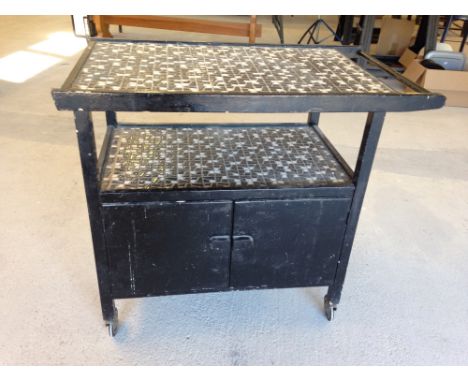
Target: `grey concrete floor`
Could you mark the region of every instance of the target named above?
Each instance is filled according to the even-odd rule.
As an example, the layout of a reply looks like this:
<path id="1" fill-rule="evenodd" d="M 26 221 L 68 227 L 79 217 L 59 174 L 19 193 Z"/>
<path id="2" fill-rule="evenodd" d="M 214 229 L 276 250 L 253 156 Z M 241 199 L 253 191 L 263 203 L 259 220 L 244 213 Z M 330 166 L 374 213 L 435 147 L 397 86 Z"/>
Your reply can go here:
<path id="1" fill-rule="evenodd" d="M 60 85 L 79 56 L 60 57 L 60 62 L 23 83 L 0 81 L 0 364 L 30 364 L 275 365 L 386 364 L 391 365 L 468 364 L 468 151 L 468 108 L 450 108 L 425 112 L 388 114 L 365 200 L 342 299 L 335 322 L 327 322 L 322 311 L 323 288 L 311 288 L 205 294 L 117 301 L 122 325 L 115 339 L 109 339 L 101 318 L 91 241 L 72 116 L 70 112 L 56 112 L 49 90 Z M 0 17 L 0 59 L 48 38 L 51 33 L 71 30 L 68 17 Z M 354 162 L 365 115 L 327 114 L 322 117 L 325 131 L 350 162 Z M 196 115 L 197 120 L 304 120 L 304 115 L 266 115 L 216 116 Z M 288 32 L 293 42 L 314 18 L 300 17 Z M 168 121 L 188 120 L 193 116 L 159 114 L 142 117 Z M 166 39 L 168 31 L 145 31 L 125 28 L 126 32 Z M 268 18 L 260 17 L 265 26 L 263 41 L 277 41 Z M 171 31 L 171 39 L 194 38 L 225 40 L 220 36 L 175 34 Z M 102 116 L 96 115 L 97 138 L 102 139 Z"/>

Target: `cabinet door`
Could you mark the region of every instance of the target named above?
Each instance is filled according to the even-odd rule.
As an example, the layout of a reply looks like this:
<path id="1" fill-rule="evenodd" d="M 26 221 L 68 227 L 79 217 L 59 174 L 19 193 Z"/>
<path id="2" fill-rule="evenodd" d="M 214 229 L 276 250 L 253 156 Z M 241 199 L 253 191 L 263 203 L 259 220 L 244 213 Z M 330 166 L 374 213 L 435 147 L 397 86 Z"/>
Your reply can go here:
<path id="1" fill-rule="evenodd" d="M 232 216 L 232 202 L 186 202 L 180 203 L 166 202 L 105 206 L 104 211 L 106 237 L 111 274 L 113 296 L 119 298 L 139 296 L 197 292 L 199 291 L 224 289 L 228 287 Z"/>
<path id="2" fill-rule="evenodd" d="M 231 263 L 231 286 L 235 288 L 317 286 L 331 284 L 334 277 L 350 204 L 350 199 L 309 199 L 307 200 L 273 200 L 236 202 L 234 212 L 233 249 Z"/>

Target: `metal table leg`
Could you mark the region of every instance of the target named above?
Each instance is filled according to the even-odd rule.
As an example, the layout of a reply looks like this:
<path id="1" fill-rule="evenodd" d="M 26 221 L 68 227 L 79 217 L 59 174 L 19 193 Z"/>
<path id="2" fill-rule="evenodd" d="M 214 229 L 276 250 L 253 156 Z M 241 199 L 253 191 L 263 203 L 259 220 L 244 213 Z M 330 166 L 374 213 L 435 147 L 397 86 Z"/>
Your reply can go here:
<path id="1" fill-rule="evenodd" d="M 375 22 L 375 16 L 371 15 L 367 15 L 369 16 L 364 16 L 364 19 L 361 34 L 359 40 L 359 44 L 364 52 L 369 53 L 372 40 L 372 35 Z M 366 63 L 365 59 L 360 57 L 356 60 L 359 65 L 364 67 Z"/>
<path id="2" fill-rule="evenodd" d="M 355 191 L 351 205 L 341 251 L 334 282 L 329 288 L 324 300 L 325 311 L 328 319 L 332 320 L 338 304 L 340 300 L 346 272 L 355 235 L 361 209 L 368 181 L 385 116 L 385 112 L 374 112 L 368 114 L 357 162 L 353 181 L 355 185 Z"/>
<path id="3" fill-rule="evenodd" d="M 74 112 L 77 137 L 78 141 L 84 184 L 88 208 L 94 252 L 103 318 L 109 328 L 109 333 L 114 336 L 117 326 L 117 313 L 111 293 L 110 287 L 108 258 L 106 253 L 103 222 L 101 211 L 101 205 L 99 191 L 98 171 L 96 150 L 93 124 L 90 112 L 80 109 Z"/>
<path id="4" fill-rule="evenodd" d="M 425 54 L 431 51 L 436 49 L 437 41 L 437 37 L 439 18 L 441 16 L 432 15 L 428 16 L 427 29 L 426 41 L 425 46 L 425 51 L 424 49 Z"/>
<path id="5" fill-rule="evenodd" d="M 284 44 L 284 29 L 283 16 L 281 15 L 273 15 L 272 18 L 273 25 L 274 25 L 278 33 L 280 39 L 280 43 L 283 44 Z"/>

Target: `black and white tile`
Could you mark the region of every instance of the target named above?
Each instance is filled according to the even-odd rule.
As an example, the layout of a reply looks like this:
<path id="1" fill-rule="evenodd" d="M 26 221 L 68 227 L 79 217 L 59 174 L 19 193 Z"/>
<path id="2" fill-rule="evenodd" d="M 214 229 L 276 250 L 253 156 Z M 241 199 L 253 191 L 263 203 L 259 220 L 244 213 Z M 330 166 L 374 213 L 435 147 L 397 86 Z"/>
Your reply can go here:
<path id="1" fill-rule="evenodd" d="M 348 175 L 323 142 L 310 127 L 214 127 L 199 128 L 193 127 L 142 128 L 136 127 L 115 129 L 103 176 L 102 187 L 103 191 L 139 189 L 223 189 L 256 188 L 310 187 L 324 185 L 338 185 L 349 183 L 350 179 Z"/>
<path id="2" fill-rule="evenodd" d="M 395 93 L 395 91 L 373 76 L 335 49 L 250 46 L 205 45 L 117 42 L 97 42 L 78 76 L 72 85 L 72 90 L 79 91 L 145 92 L 158 93 L 211 93 L 290 94 L 330 93 L 334 94 L 371 93 Z"/>

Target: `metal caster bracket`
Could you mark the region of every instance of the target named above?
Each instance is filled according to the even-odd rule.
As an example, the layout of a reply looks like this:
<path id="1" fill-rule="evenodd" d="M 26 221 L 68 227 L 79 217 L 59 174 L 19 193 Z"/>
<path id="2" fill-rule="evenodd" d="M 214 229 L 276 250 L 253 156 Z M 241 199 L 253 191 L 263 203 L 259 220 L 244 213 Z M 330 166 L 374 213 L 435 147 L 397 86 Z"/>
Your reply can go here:
<path id="1" fill-rule="evenodd" d="M 106 321 L 106 324 L 108 331 L 110 337 L 114 337 L 116 335 L 118 328 L 118 312 L 116 308 L 115 311 L 113 319 L 109 321 Z"/>
<path id="2" fill-rule="evenodd" d="M 330 321 L 334 320 L 336 309 L 337 311 L 337 305 L 332 303 L 332 302 L 325 297 L 324 302 L 324 308 L 325 314 L 328 320 L 329 321 Z"/>

